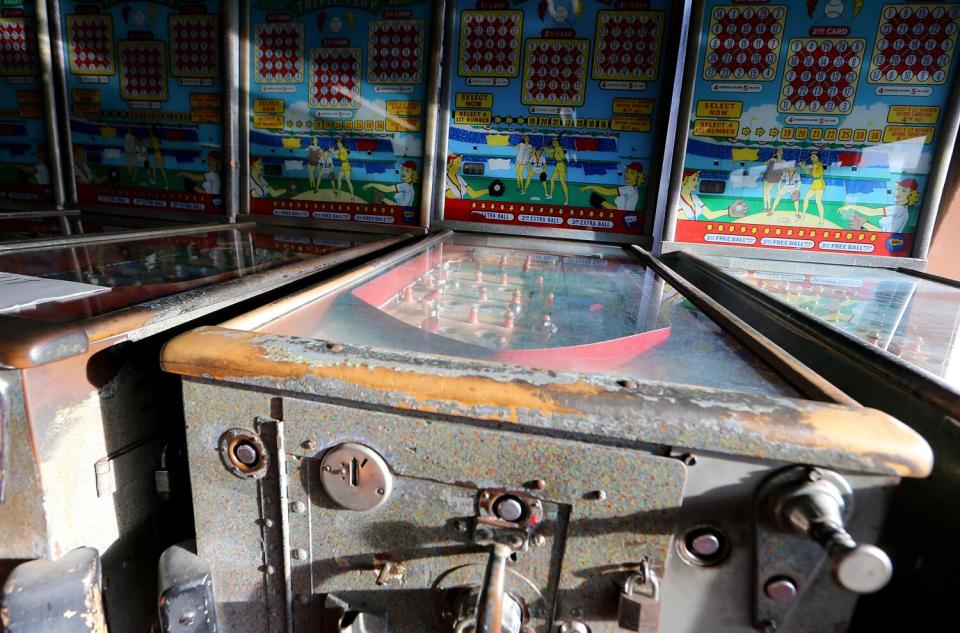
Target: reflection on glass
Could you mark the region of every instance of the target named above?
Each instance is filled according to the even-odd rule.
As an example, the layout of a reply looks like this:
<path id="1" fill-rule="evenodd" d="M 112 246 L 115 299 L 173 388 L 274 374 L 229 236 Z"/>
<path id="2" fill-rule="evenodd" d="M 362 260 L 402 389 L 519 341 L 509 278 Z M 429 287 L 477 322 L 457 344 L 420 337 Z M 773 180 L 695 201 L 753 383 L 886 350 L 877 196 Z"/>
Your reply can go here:
<path id="1" fill-rule="evenodd" d="M 264 331 L 286 335 L 308 336 L 362 345 L 565 371 L 596 372 L 717 387 L 780 393 L 790 392 L 769 370 L 654 274 L 619 248 L 594 246 L 561 247 L 545 244 L 521 249 L 498 246 L 497 239 L 454 235 L 377 274 L 297 309 L 263 326 Z"/>
<path id="2" fill-rule="evenodd" d="M 19 312 L 18 316 L 51 321 L 68 321 L 94 316 L 295 262 L 351 247 L 358 236 L 332 233 L 316 233 L 306 236 L 297 231 L 265 233 L 246 229 L 213 231 L 145 239 L 118 239 L 107 243 L 0 254 L 0 270 L 31 276 L 80 282 L 112 288 L 111 292 L 73 301 L 42 304 L 33 309 Z"/>
<path id="3" fill-rule="evenodd" d="M 882 349 L 914 366 L 939 376 L 955 387 L 960 387 L 960 360 L 956 338 L 960 327 L 960 289 L 890 270 L 861 268 L 833 265 L 793 263 L 707 256 L 705 259 L 743 282 L 751 285 L 791 306 Z"/>

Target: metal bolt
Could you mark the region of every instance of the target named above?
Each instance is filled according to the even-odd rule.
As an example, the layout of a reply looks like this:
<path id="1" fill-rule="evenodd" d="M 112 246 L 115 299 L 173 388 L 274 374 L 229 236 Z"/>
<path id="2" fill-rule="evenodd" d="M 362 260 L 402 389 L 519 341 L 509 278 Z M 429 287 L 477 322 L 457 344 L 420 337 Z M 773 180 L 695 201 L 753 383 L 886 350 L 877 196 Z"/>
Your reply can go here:
<path id="1" fill-rule="evenodd" d="M 817 482 L 823 479 L 823 473 L 818 469 L 814 468 L 809 471 L 807 477 L 809 481 L 813 482 Z"/>
<path id="2" fill-rule="evenodd" d="M 300 514 L 304 513 L 306 510 L 306 506 L 303 502 L 299 501 L 294 501 L 296 502 L 291 503 L 291 508 L 292 512 Z"/>
<path id="3" fill-rule="evenodd" d="M 302 448 L 306 450 L 311 451 L 315 450 L 317 445 L 315 441 L 311 439 L 307 439 L 301 443 Z"/>
<path id="4" fill-rule="evenodd" d="M 721 547 L 721 542 L 719 537 L 711 531 L 706 531 L 697 535 L 691 539 L 690 544 L 691 551 L 695 554 L 702 557 L 711 557 L 718 553 Z"/>
<path id="5" fill-rule="evenodd" d="M 263 523 L 264 527 L 268 528 L 272 528 L 274 524 L 273 520 L 268 518 L 264 519 Z"/>
<path id="6" fill-rule="evenodd" d="M 381 496 L 385 494 L 385 490 L 382 488 L 378 488 L 376 492 L 377 492 L 377 494 Z"/>
<path id="7" fill-rule="evenodd" d="M 618 383 L 619 386 L 629 389 L 633 389 L 637 388 L 638 384 L 633 380 L 627 379 L 619 380 Z"/>
<path id="8" fill-rule="evenodd" d="M 528 487 L 537 490 L 543 490 L 546 488 L 546 484 L 545 480 L 539 479 L 528 483 Z"/>
<path id="9" fill-rule="evenodd" d="M 605 500 L 607 497 L 607 493 L 603 490 L 596 490 L 588 494 L 588 497 L 595 500 Z"/>
<path id="10" fill-rule="evenodd" d="M 779 576 L 771 579 L 765 584 L 764 589 L 766 596 L 775 602 L 785 604 L 792 602 L 797 597 L 798 589 L 795 583 L 791 578 L 784 576 Z"/>
<path id="11" fill-rule="evenodd" d="M 533 537 L 533 545 L 537 547 L 543 546 L 546 542 L 545 536 L 541 534 L 538 534 Z"/>
<path id="12" fill-rule="evenodd" d="M 184 614 L 179 618 L 179 624 L 186 626 L 190 626 L 194 624 L 196 616 L 194 612 L 191 611 Z"/>
<path id="13" fill-rule="evenodd" d="M 306 550 L 301 548 L 297 548 L 292 550 L 291 554 L 294 560 L 306 560 L 307 556 Z"/>
<path id="14" fill-rule="evenodd" d="M 523 504 L 517 499 L 513 497 L 504 497 L 496 503 L 494 510 L 498 518 L 502 519 L 506 521 L 515 522 L 519 520 L 523 515 L 525 509 Z"/>
<path id="15" fill-rule="evenodd" d="M 327 349 L 335 352 L 340 351 L 344 349 L 344 345 L 337 343 L 331 343 L 327 344 Z"/>
<path id="16" fill-rule="evenodd" d="M 276 571 L 274 566 L 272 565 L 266 565 L 264 571 L 269 575 L 273 575 Z"/>
<path id="17" fill-rule="evenodd" d="M 454 522 L 454 529 L 459 532 L 467 532 L 468 528 L 467 522 L 462 520 L 458 520 Z"/>
<path id="18" fill-rule="evenodd" d="M 259 460 L 259 454 L 254 446 L 245 442 L 241 442 L 234 449 L 234 453 L 237 459 L 246 466 L 254 466 Z"/>

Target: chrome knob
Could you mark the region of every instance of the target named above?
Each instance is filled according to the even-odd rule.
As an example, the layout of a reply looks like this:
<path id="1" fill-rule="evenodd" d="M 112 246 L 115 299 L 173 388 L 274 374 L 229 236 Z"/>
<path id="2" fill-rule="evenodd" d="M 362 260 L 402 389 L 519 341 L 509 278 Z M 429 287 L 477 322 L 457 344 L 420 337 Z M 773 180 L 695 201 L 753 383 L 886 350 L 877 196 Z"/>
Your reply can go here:
<path id="1" fill-rule="evenodd" d="M 858 593 L 871 593 L 882 589 L 892 577 L 892 563 L 884 551 L 873 545 L 858 544 L 845 529 L 845 518 L 851 511 L 852 489 L 846 479 L 834 472 L 816 468 L 808 469 L 806 478 L 785 485 L 774 493 L 776 497 L 773 506 L 773 522 L 785 531 L 806 536 L 818 543 L 825 551 L 833 563 L 833 575 L 838 584 L 848 590 Z"/>

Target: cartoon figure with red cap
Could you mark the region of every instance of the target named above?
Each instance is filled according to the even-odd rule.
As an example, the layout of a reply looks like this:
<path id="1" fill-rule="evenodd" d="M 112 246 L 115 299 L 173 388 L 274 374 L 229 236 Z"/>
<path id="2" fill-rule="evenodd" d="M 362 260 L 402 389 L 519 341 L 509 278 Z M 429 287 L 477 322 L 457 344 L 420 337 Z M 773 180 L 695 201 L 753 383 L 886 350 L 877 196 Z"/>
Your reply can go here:
<path id="1" fill-rule="evenodd" d="M 580 193 L 591 192 L 590 200 L 591 206 L 598 208 L 613 209 L 628 211 L 635 211 L 639 202 L 639 186 L 643 185 L 645 181 L 644 169 L 640 162 L 632 162 L 627 166 L 624 175 L 625 184 L 617 187 L 613 187 L 597 185 L 587 185 L 580 187 Z M 603 196 L 616 196 L 613 203 L 605 200 Z"/>
<path id="2" fill-rule="evenodd" d="M 894 194 L 894 204 L 878 208 L 867 207 L 860 205 L 843 205 L 838 211 L 843 214 L 849 211 L 855 212 L 850 219 L 850 227 L 862 231 L 866 226 L 871 230 L 878 230 L 883 232 L 898 233 L 903 231 L 909 219 L 909 209 L 919 203 L 920 199 L 919 184 L 915 179 L 910 178 L 900 181 L 896 186 L 896 190 Z M 867 218 L 880 218 L 876 221 L 867 221 Z"/>
<path id="3" fill-rule="evenodd" d="M 446 180 L 445 187 L 445 196 L 448 198 L 456 198 L 460 199 L 469 198 L 477 198 L 489 193 L 488 190 L 475 189 L 469 185 L 460 173 L 463 161 L 463 156 L 458 154 L 450 154 L 447 158 Z"/>
<path id="4" fill-rule="evenodd" d="M 401 182 L 395 185 L 390 184 L 370 183 L 364 186 L 365 190 L 373 189 L 379 192 L 396 194 L 392 200 L 388 198 L 384 198 L 376 193 L 374 203 L 382 203 L 405 207 L 409 207 L 413 205 L 415 194 L 415 189 L 414 185 L 419 181 L 419 172 L 416 163 L 411 160 L 407 160 L 403 165 L 401 171 Z M 375 200 L 379 196 L 382 200 Z"/>

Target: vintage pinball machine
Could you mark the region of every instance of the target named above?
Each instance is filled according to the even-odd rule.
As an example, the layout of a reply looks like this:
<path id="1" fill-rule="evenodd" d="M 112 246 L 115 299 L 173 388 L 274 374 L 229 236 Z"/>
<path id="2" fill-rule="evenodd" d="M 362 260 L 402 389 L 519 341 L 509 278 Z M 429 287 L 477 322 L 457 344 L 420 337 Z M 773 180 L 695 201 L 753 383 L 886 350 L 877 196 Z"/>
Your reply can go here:
<path id="1" fill-rule="evenodd" d="M 691 2 L 480 1 L 433 3 L 443 34 L 433 170 L 433 236 L 215 327 L 199 328 L 172 340 L 162 351 L 162 368 L 182 376 L 196 542 L 167 550 L 161 560 L 160 622 L 169 630 L 585 633 L 624 631 L 816 631 L 848 629 L 859 595 L 878 591 L 903 572 L 875 543 L 901 479 L 926 477 L 933 466 L 930 448 L 920 435 L 888 415 L 854 401 L 646 252 L 663 198 L 656 193 L 671 176 L 672 92 L 679 87 Z M 340 34 L 369 19 L 367 49 L 343 52 L 333 37 L 308 54 L 318 70 L 340 65 L 340 82 L 357 81 L 353 60 L 386 55 L 376 49 L 409 29 L 388 22 L 411 17 L 376 4 L 328 3 L 300 15 L 251 2 L 248 29 L 256 68 L 297 76 L 298 66 L 278 65 L 255 44 L 268 38 L 298 41 L 314 27 Z M 305 218 L 314 208 L 250 197 L 251 210 Z M 350 93 L 313 86 L 307 102 L 339 109 L 350 106 Z M 265 126 L 274 105 L 253 103 Z M 388 72 L 405 72 L 402 54 Z M 251 176 L 266 169 L 251 158 Z"/>
<path id="2" fill-rule="evenodd" d="M 35 7 L 2 8 L 3 15 L 37 27 L 41 61 L 52 69 L 42 86 L 53 94 L 45 128 L 61 140 L 49 171 L 63 173 L 65 205 L 81 210 L 67 213 L 72 235 L 53 234 L 45 224 L 0 246 L 2 358 L 0 438 L 0 533 L 15 535 L 0 540 L 0 582 L 7 581 L 0 600 L 3 626 L 12 631 L 88 630 L 149 631 L 155 624 L 156 563 L 163 546 L 192 532 L 189 493 L 176 495 L 183 431 L 178 381 L 159 371 L 158 352 L 164 341 L 191 325 L 216 322 L 313 282 L 348 262 L 360 262 L 425 233 L 427 224 L 429 142 L 426 96 L 436 84 L 431 2 L 385 12 L 377 22 L 360 11 L 331 20 L 324 40 L 314 40 L 320 17 L 310 13 L 309 44 L 351 55 L 370 29 L 399 24 L 403 32 L 385 32 L 411 52 L 407 71 L 396 77 L 386 57 L 352 70 L 364 78 L 354 86 L 364 108 L 322 106 L 313 92 L 321 82 L 340 83 L 319 58 L 308 63 L 302 38 L 291 50 L 299 51 L 302 75 L 272 74 L 290 44 L 285 37 L 258 40 L 258 51 L 270 65 L 248 68 L 252 78 L 267 77 L 246 106 L 239 100 L 251 84 L 240 77 L 241 17 L 236 2 L 39 2 L 37 20 L 23 19 Z M 238 169 L 241 153 L 252 141 L 267 145 L 255 150 L 265 172 Z M 243 215 L 252 199 L 278 201 L 264 213 Z M 0 50 L 18 55 L 14 37 L 0 36 Z M 11 300 L 14 284 L 27 299 Z M 283 22 L 273 10 L 263 22 Z"/>
<path id="3" fill-rule="evenodd" d="M 936 467 L 928 480 L 904 483 L 881 541 L 904 571 L 887 590 L 866 601 L 860 614 L 867 625 L 930 627 L 947 614 L 949 601 L 960 589 L 952 570 L 958 562 L 954 551 L 937 546 L 957 531 L 960 518 L 948 502 L 959 490 L 956 422 L 960 407 L 955 356 L 960 300 L 956 282 L 922 273 L 936 220 L 956 186 L 954 152 L 958 126 L 958 85 L 955 52 L 960 24 L 960 2 L 773 2 L 747 6 L 712 0 L 696 3 L 690 34 L 671 187 L 664 227 L 663 262 L 862 404 L 889 412 L 923 435 L 934 449 Z M 910 613 L 882 608 L 893 599 L 915 605 Z"/>

